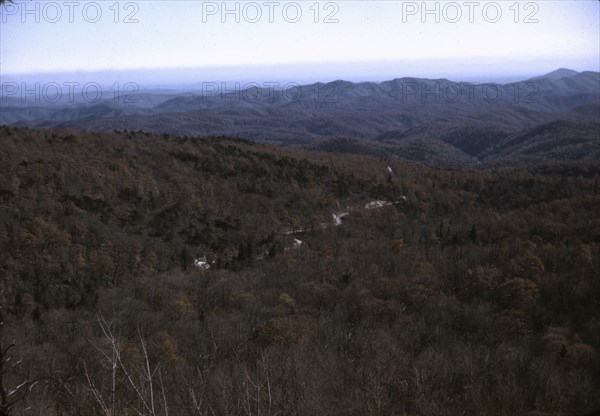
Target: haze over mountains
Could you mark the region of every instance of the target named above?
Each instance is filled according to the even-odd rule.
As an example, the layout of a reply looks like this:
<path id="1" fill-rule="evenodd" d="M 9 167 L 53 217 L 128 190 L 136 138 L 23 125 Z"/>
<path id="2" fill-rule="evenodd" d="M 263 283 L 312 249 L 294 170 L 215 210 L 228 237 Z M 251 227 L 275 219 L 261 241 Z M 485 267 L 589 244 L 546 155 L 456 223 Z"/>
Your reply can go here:
<path id="1" fill-rule="evenodd" d="M 0 124 L 61 129 L 69 128 L 93 131 L 138 130 L 185 136 L 228 136 L 281 145 L 339 152 L 366 154 L 424 162 L 453 167 L 484 164 L 530 163 L 547 159 L 580 159 L 600 157 L 600 73 L 560 69 L 548 74 L 509 84 L 479 84 L 438 79 L 401 78 L 379 83 L 338 81 L 305 85 L 265 83 L 238 84 L 204 83 L 198 92 L 136 91 L 134 86 L 119 94 L 105 94 L 106 100 L 85 100 L 76 91 L 70 104 L 64 94 L 60 103 L 36 102 L 31 94 L 22 98 L 16 91 L 1 98 Z"/>

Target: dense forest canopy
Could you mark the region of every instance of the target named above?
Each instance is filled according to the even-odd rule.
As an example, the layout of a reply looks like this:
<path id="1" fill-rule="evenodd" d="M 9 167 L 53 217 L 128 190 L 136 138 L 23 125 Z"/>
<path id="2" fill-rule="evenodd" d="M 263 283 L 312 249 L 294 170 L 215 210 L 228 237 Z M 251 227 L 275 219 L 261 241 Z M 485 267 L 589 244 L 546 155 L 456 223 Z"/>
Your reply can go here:
<path id="1" fill-rule="evenodd" d="M 450 415 L 577 414 L 600 408 L 597 392 L 600 387 L 600 164 L 588 159 L 543 161 L 523 167 L 451 169 L 373 157 L 280 148 L 224 137 L 194 138 L 126 131 L 101 133 L 1 127 L 0 132 L 0 301 L 3 346 L 15 345 L 1 355 L 2 414 L 45 415 Z"/>

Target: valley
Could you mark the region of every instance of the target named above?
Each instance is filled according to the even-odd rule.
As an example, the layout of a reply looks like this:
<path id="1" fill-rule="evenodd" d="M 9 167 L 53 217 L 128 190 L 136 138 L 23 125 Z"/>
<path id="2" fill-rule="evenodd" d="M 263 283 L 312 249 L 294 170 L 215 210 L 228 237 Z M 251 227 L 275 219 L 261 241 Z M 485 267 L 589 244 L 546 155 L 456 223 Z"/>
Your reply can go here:
<path id="1" fill-rule="evenodd" d="M 404 414 L 416 415 L 483 414 L 576 415 L 597 409 L 599 351 L 600 247 L 600 171 L 592 122 L 561 121 L 499 143 L 492 152 L 512 155 L 503 163 L 450 168 L 374 155 L 284 147 L 227 137 L 188 137 L 132 131 L 99 132 L 0 126 L 0 297 L 3 349 L 8 341 L 15 346 L 0 358 L 19 362 L 6 370 L 1 387 L 14 393 L 16 409 L 42 409 L 45 415 L 105 414 L 111 408 L 119 415 L 130 409 L 155 415 L 308 414 L 355 415 Z M 481 142 L 464 140 L 465 148 L 492 150 Z M 554 155 L 525 163 L 514 155 L 540 155 Z"/>

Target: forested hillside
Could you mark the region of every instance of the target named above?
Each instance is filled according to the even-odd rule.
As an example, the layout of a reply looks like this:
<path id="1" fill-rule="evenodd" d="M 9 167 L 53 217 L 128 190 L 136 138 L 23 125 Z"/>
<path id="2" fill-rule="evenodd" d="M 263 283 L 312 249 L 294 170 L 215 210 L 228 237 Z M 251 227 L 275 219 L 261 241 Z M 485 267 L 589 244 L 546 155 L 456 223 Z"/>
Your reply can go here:
<path id="1" fill-rule="evenodd" d="M 446 79 L 400 78 L 378 83 L 338 81 L 302 85 L 291 83 L 278 89 L 244 86 L 226 88 L 226 84 L 209 83 L 216 89 L 209 92 L 205 89 L 190 91 L 144 91 L 117 99 L 112 95 L 101 100 L 84 100 L 77 94 L 79 101 L 37 102 L 15 93 L 1 97 L 0 124 L 34 128 L 72 129 L 107 132 L 117 129 L 194 136 L 225 136 L 290 147 L 369 155 L 433 164 L 447 168 L 466 168 L 481 163 L 495 166 L 534 163 L 548 159 L 563 160 L 598 158 L 600 138 L 600 72 L 579 72 L 562 69 L 536 78 L 506 84 L 455 82 Z"/>
<path id="2" fill-rule="evenodd" d="M 581 415 L 600 408 L 600 164 L 587 147 L 566 149 L 551 141 L 572 125 L 562 123 L 500 142 L 493 152 L 530 155 L 528 168 L 446 169 L 382 158 L 273 147 L 224 137 L 192 138 L 127 131 L 100 133 L 0 127 L 0 375 L 0 415 L 211 415 Z M 550 161 L 533 156 L 542 151 L 576 156 Z M 593 136 L 591 125 L 576 124 L 585 138 Z M 353 146 L 342 140 L 331 145 Z"/>

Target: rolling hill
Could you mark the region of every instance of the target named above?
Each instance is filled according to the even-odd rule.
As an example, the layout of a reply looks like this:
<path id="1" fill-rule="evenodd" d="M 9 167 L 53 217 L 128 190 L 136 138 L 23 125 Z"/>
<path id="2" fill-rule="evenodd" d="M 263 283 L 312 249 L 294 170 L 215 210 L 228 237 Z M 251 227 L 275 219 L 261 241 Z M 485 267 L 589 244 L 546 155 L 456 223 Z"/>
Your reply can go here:
<path id="1" fill-rule="evenodd" d="M 0 383 L 22 399 L 14 409 L 48 415 L 106 415 L 105 397 L 118 414 L 151 414 L 143 404 L 156 405 L 158 415 L 275 415 L 355 415 L 586 414 L 599 408 L 600 364 L 600 221 L 598 217 L 600 165 L 593 145 L 598 124 L 578 121 L 555 121 L 497 138 L 495 146 L 464 148 L 503 163 L 505 158 L 526 158 L 528 163 L 448 169 L 382 157 L 375 152 L 396 152 L 415 159 L 469 161 L 471 156 L 441 138 L 387 138 L 379 140 L 328 138 L 310 143 L 321 151 L 275 146 L 227 137 L 186 137 L 130 131 L 96 132 L 0 126 L 0 340 L 15 346 L 2 351 L 3 375 Z"/>
<path id="2" fill-rule="evenodd" d="M 0 123 L 21 126 L 98 131 L 145 131 L 190 136 L 223 135 L 292 147 L 325 148 L 379 155 L 447 166 L 467 165 L 476 159 L 484 163 L 493 162 L 496 156 L 508 162 L 510 151 L 520 152 L 522 148 L 506 147 L 502 154 L 490 150 L 515 137 L 548 123 L 561 122 L 568 126 L 577 121 L 600 123 L 600 74 L 596 72 L 578 72 L 562 69 L 546 75 L 510 84 L 477 84 L 439 79 L 400 78 L 380 83 L 338 81 L 298 86 L 294 85 L 285 90 L 256 87 L 231 91 L 217 85 L 203 94 L 189 93 L 141 92 L 138 104 L 107 103 L 63 105 L 16 105 L 14 97 L 5 101 L 0 112 Z M 565 140 L 561 146 L 566 148 L 571 137 L 564 128 L 553 140 Z M 361 141 L 358 145 L 340 146 L 339 138 Z M 585 140 L 594 142 L 598 137 L 585 133 Z M 561 157 L 554 151 L 546 155 L 551 158 Z M 543 148 L 538 148 L 538 156 L 543 158 Z"/>

